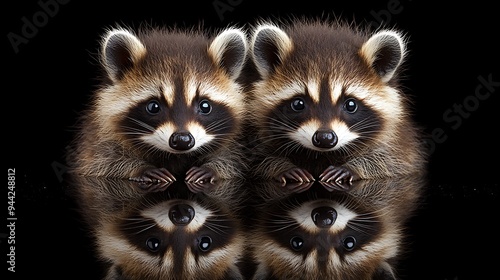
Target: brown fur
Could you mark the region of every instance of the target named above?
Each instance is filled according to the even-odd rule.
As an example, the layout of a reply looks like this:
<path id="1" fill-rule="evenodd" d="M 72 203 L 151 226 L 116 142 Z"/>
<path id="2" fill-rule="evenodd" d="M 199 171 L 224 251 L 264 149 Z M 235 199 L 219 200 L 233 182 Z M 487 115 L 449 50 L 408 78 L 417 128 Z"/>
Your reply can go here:
<path id="1" fill-rule="evenodd" d="M 174 182 L 166 191 L 150 192 L 142 191 L 137 182 L 118 179 L 83 176 L 70 176 L 72 194 L 78 203 L 78 209 L 93 243 L 92 249 L 98 262 L 101 266 L 103 279 L 111 280 L 118 279 L 166 279 L 173 280 L 196 279 L 244 279 L 240 270 L 245 243 L 238 210 L 241 199 L 239 192 L 227 192 L 239 188 L 239 182 L 225 181 L 209 192 L 197 194 L 190 193 L 185 182 Z M 169 215 L 172 208 L 179 204 L 191 205 L 195 209 L 193 221 L 185 225 L 174 225 Z M 213 239 L 210 250 L 202 253 L 198 248 L 197 242 L 205 235 Z M 150 252 L 146 246 L 147 240 L 152 237 L 162 241 L 159 252 Z"/>
<path id="2" fill-rule="evenodd" d="M 229 179 L 241 177 L 246 167 L 242 159 L 241 153 L 243 148 L 238 138 L 244 108 L 241 85 L 236 82 L 246 55 L 246 41 L 241 31 L 233 29 L 232 36 L 209 36 L 208 33 L 197 30 L 184 30 L 152 28 L 140 30 L 136 32 L 122 28 L 109 30 L 103 37 L 100 59 L 105 75 L 89 106 L 83 112 L 77 126 L 78 131 L 68 155 L 67 161 L 71 172 L 79 175 L 142 179 L 147 170 L 166 168 L 167 180 L 182 178 L 193 165 L 214 172 L 212 178 Z M 176 153 L 166 150 L 156 144 L 146 143 L 141 137 L 151 135 L 162 123 L 151 124 L 148 120 L 142 122 L 154 128 L 149 129 L 142 124 L 141 131 L 130 129 L 130 125 L 141 126 L 130 117 L 135 112 L 142 112 L 139 103 L 153 98 L 158 99 L 162 106 L 166 106 L 170 119 L 164 118 L 161 122 L 171 122 L 180 131 L 186 131 L 191 124 L 197 124 L 205 130 L 207 134 L 217 135 L 212 141 L 192 152 Z M 203 99 L 207 99 L 221 109 L 213 114 L 225 113 L 219 117 L 224 123 L 214 126 L 213 131 L 208 131 L 210 124 L 200 124 L 200 118 L 193 113 L 198 102 Z M 165 136 L 161 145 L 168 145 L 169 139 Z M 184 104 L 186 99 L 193 103 Z"/>
<path id="3" fill-rule="evenodd" d="M 257 214 L 249 239 L 257 269 L 252 279 L 301 279 L 305 280 L 314 279 L 399 279 L 399 261 L 404 258 L 409 249 L 407 242 L 407 222 L 416 212 L 425 182 L 425 178 L 421 176 L 407 176 L 381 179 L 355 181 L 353 189 L 349 192 L 337 192 L 325 189 L 319 182 L 310 183 L 310 188 L 298 194 L 294 191 L 278 187 L 274 182 L 261 182 L 262 186 L 253 186 L 262 192 L 258 194 L 263 200 L 256 206 Z M 316 227 L 312 220 L 312 209 L 328 205 L 337 211 L 337 218 L 330 227 L 324 228 Z M 352 251 L 345 251 L 340 244 L 345 236 L 353 235 L 358 242 Z M 304 242 L 303 249 L 294 251 L 289 240 L 294 237 L 300 237 Z M 349 209 L 355 216 L 351 217 L 345 209 Z M 348 219 L 347 226 L 343 223 Z"/>
<path id="4" fill-rule="evenodd" d="M 254 175 L 267 180 L 294 181 L 293 176 L 282 175 L 297 167 L 310 173 L 312 177 L 298 179 L 305 181 L 319 180 L 323 172 L 330 166 L 340 169 L 345 167 L 351 174 L 350 179 L 369 179 L 396 176 L 420 172 L 425 169 L 427 157 L 420 139 L 421 129 L 412 119 L 411 98 L 402 91 L 399 80 L 401 76 L 401 63 L 406 52 L 404 38 L 397 32 L 390 30 L 385 35 L 382 30 L 378 38 L 362 28 L 340 22 L 295 20 L 289 23 L 275 23 L 263 22 L 256 25 L 250 46 L 252 58 L 261 77 L 252 84 L 248 102 L 253 114 L 253 123 L 257 132 L 255 143 L 255 164 Z M 302 121 L 314 121 L 322 124 L 317 127 L 331 127 L 331 121 L 346 122 L 342 114 L 337 111 L 342 106 L 325 99 L 326 94 L 331 94 L 331 86 L 343 86 L 342 90 L 360 86 L 369 93 L 360 95 L 356 92 L 350 94 L 366 107 L 372 127 L 369 135 L 364 132 L 356 132 L 361 136 L 356 141 L 336 150 L 311 150 L 290 136 L 302 123 L 290 121 L 285 117 L 275 121 L 288 108 L 284 102 L 298 96 L 306 96 L 306 104 L 314 108 L 304 113 Z M 385 46 L 384 50 L 393 50 L 386 60 L 377 59 L 386 53 L 378 50 Z M 263 26 L 273 27 L 274 31 L 259 32 Z M 400 36 L 399 42 L 395 39 Z M 350 131 L 352 126 L 347 125 Z"/>

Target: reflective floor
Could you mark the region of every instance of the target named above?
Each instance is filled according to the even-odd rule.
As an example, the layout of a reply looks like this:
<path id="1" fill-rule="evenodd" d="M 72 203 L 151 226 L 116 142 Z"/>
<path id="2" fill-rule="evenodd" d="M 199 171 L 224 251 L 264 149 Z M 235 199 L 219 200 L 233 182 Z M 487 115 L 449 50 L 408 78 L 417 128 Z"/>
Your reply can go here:
<path id="1" fill-rule="evenodd" d="M 399 261 L 395 267 L 400 279 L 487 279 L 495 270 L 496 259 L 490 255 L 499 249 L 496 240 L 497 233 L 494 222 L 499 209 L 498 184 L 488 184 L 467 185 L 459 184 L 435 184 L 429 183 L 423 187 L 424 192 L 416 207 L 413 216 L 409 213 L 398 213 L 398 215 L 408 216 L 405 232 L 406 237 Z M 99 227 L 99 219 L 91 215 L 84 219 L 81 211 L 89 213 L 93 211 L 104 212 L 111 207 L 104 197 L 96 197 L 86 201 L 76 200 L 70 189 L 73 184 L 43 181 L 28 175 L 23 178 L 25 185 L 18 188 L 18 204 L 19 208 L 16 232 L 16 268 L 20 273 L 34 270 L 43 275 L 60 276 L 79 275 L 78 279 L 98 279 L 108 268 L 96 260 L 98 253 L 92 244 L 94 236 L 89 229 L 89 225 Z M 258 222 L 262 213 L 248 211 Z M 251 267 L 243 272 L 252 274 L 256 267 Z M 400 209 L 408 209 L 409 205 L 404 205 Z M 254 245 L 256 240 L 250 239 Z M 412 203 L 409 197 L 407 203 Z M 397 214 L 398 209 L 392 210 Z"/>

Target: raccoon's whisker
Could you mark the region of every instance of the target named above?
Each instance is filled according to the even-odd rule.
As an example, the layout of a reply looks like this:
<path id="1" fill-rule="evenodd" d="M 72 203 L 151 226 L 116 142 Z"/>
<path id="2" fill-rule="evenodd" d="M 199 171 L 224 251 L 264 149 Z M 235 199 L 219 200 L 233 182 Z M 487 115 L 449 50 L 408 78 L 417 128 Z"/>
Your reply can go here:
<path id="1" fill-rule="evenodd" d="M 292 222 L 280 224 L 278 224 L 274 221 L 271 221 L 271 225 L 273 225 L 267 230 L 270 232 L 275 232 L 282 231 L 286 229 L 290 230 L 298 228 L 300 226 Z"/>
<path id="2" fill-rule="evenodd" d="M 138 140 L 135 140 L 131 141 L 132 145 L 134 146 L 132 146 L 134 149 L 143 150 L 145 155 L 154 155 L 156 154 L 161 155 L 162 153 L 162 151 L 155 147 L 147 144 Z"/>
<path id="3" fill-rule="evenodd" d="M 286 143 L 277 148 L 276 151 L 277 152 L 279 156 L 283 156 L 287 157 L 292 153 L 300 151 L 302 148 L 299 144 L 292 142 L 290 143 Z"/>
<path id="4" fill-rule="evenodd" d="M 256 147 L 263 146 L 265 147 L 268 143 L 282 139 L 282 140 L 286 140 L 284 141 L 285 143 L 288 139 L 289 138 L 285 135 L 287 134 L 278 134 L 274 135 L 269 135 L 261 137 L 258 142 L 255 143 Z"/>
<path id="5" fill-rule="evenodd" d="M 229 228 L 228 226 L 224 226 L 217 224 L 216 224 L 209 222 L 205 222 L 205 226 L 209 229 L 219 234 L 227 234 L 227 231 L 223 229 L 225 228 Z"/>
<path id="6" fill-rule="evenodd" d="M 294 122 L 290 120 L 290 118 L 283 114 L 280 114 L 281 118 L 272 117 L 267 117 L 266 122 L 268 125 L 272 125 L 276 123 L 286 127 L 293 127 L 293 126 L 295 123 Z M 289 122 L 287 122 L 283 121 L 282 119 L 284 119 Z"/>
<path id="7" fill-rule="evenodd" d="M 356 123 L 355 123 L 349 127 L 349 130 L 363 130 L 371 127 L 375 127 L 378 125 L 370 119 L 364 119 L 360 121 Z"/>
<path id="8" fill-rule="evenodd" d="M 126 117 L 129 119 L 140 126 L 146 129 L 146 131 L 153 132 L 154 132 L 155 128 L 148 124 L 144 122 L 131 117 Z"/>
<path id="9" fill-rule="evenodd" d="M 225 118 L 214 122 L 208 125 L 206 128 L 207 131 L 216 131 L 228 128 L 230 126 L 226 124 L 228 124 L 230 120 L 229 118 Z"/>
<path id="10" fill-rule="evenodd" d="M 155 223 L 148 223 L 148 224 L 133 226 L 126 226 L 122 227 L 122 229 L 127 230 L 132 230 L 141 229 L 133 233 L 136 234 L 138 234 L 154 227 L 155 225 Z"/>
<path id="11" fill-rule="evenodd" d="M 119 134 L 126 135 L 144 135 L 144 134 L 149 132 L 150 131 L 142 130 L 137 128 L 129 127 L 122 127 L 124 128 L 124 132 L 122 132 Z"/>

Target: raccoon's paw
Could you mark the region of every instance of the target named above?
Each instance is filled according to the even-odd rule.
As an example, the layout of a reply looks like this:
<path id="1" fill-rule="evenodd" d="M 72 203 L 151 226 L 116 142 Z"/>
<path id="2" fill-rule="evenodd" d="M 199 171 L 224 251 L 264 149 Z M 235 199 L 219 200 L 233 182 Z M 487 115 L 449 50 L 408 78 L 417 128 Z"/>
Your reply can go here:
<path id="1" fill-rule="evenodd" d="M 186 182 L 186 185 L 189 190 L 193 193 L 197 193 L 208 192 L 217 186 L 216 185 L 216 184 L 208 182 L 202 182 L 204 183 L 196 182 Z"/>
<path id="2" fill-rule="evenodd" d="M 214 171 L 212 169 L 205 167 L 198 167 L 194 166 L 196 167 L 192 167 L 186 172 L 186 176 L 185 181 L 191 183 L 197 183 L 201 184 L 208 183 L 213 184 L 218 178 Z"/>
<path id="3" fill-rule="evenodd" d="M 281 173 L 276 179 L 283 184 L 281 185 L 284 186 L 288 183 L 292 182 L 305 183 L 314 182 L 314 178 L 308 171 L 301 168 L 293 168 Z"/>
<path id="4" fill-rule="evenodd" d="M 147 193 L 160 192 L 161 192 L 167 189 L 167 187 L 173 182 L 161 182 L 151 183 L 141 182 L 137 182 L 137 187 L 143 191 Z"/>
<path id="5" fill-rule="evenodd" d="M 129 178 L 129 180 L 141 183 L 147 183 L 145 184 L 152 183 L 150 184 L 163 183 L 170 183 L 176 181 L 175 177 L 166 169 L 164 168 L 151 168 L 153 169 L 148 169 L 143 172 L 141 176 L 137 177 L 133 177 Z"/>
<path id="6" fill-rule="evenodd" d="M 286 183 L 284 187 L 289 191 L 293 193 L 301 193 L 308 190 L 314 183 L 314 181 L 310 181 L 312 182 L 292 182 Z"/>
<path id="7" fill-rule="evenodd" d="M 322 174 L 320 174 L 319 178 L 320 183 L 327 188 L 332 189 L 343 191 L 347 191 L 351 189 L 353 181 L 359 179 L 357 175 L 348 168 L 342 166 L 338 167 L 330 166 L 324 170 Z"/>

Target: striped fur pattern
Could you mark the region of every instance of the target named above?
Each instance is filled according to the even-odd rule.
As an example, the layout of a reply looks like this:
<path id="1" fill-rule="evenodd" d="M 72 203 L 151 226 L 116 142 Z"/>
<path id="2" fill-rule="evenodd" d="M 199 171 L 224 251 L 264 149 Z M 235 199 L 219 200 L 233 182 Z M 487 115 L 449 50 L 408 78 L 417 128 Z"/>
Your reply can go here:
<path id="1" fill-rule="evenodd" d="M 256 207 L 259 211 L 249 240 L 257 267 L 252 279 L 256 280 L 271 279 L 354 279 L 358 280 L 385 279 L 399 279 L 398 262 L 406 249 L 406 222 L 414 213 L 419 201 L 423 184 L 422 177 L 411 176 L 355 181 L 350 192 L 332 192 L 318 182 L 310 183 L 310 188 L 301 193 L 278 187 L 276 182 L 263 182 L 259 189 L 267 191 L 260 196 L 264 199 Z"/>
<path id="2" fill-rule="evenodd" d="M 296 20 L 290 23 L 261 22 L 255 26 L 250 41 L 250 56 L 260 77 L 251 87 L 249 101 L 257 134 L 255 145 L 255 176 L 267 180 L 277 180 L 285 184 L 289 182 L 311 182 L 317 180 L 325 182 L 338 182 L 387 177 L 422 171 L 425 166 L 426 156 L 419 140 L 420 130 L 411 118 L 410 97 L 404 94 L 398 81 L 406 53 L 406 40 L 402 33 L 391 29 L 381 30 L 372 34 L 358 27 L 339 22 L 331 22 L 308 20 Z"/>
<path id="3" fill-rule="evenodd" d="M 98 177 L 73 177 L 73 185 L 80 205 L 79 209 L 91 234 L 96 255 L 104 270 L 102 279 L 110 280 L 127 279 L 168 279 L 172 280 L 195 279 L 244 279 L 240 269 L 244 251 L 245 237 L 242 231 L 237 192 L 230 195 L 226 191 L 220 192 L 221 189 L 238 189 L 238 182 L 226 181 L 211 192 L 195 194 L 189 191 L 186 182 L 172 182 L 167 190 L 155 192 L 141 190 L 138 182 Z"/>
<path id="4" fill-rule="evenodd" d="M 68 164 L 73 172 L 81 175 L 126 178 L 149 182 L 182 180 L 202 182 L 241 177 L 246 166 L 241 159 L 242 146 L 238 138 L 245 109 L 243 99 L 242 86 L 236 81 L 245 63 L 247 52 L 246 36 L 241 29 L 229 27 L 214 36 L 202 31 L 159 28 L 144 28 L 137 31 L 121 27 L 109 29 L 102 38 L 99 61 L 104 71 L 103 81 L 82 117 L 73 149 L 69 153 Z"/>

